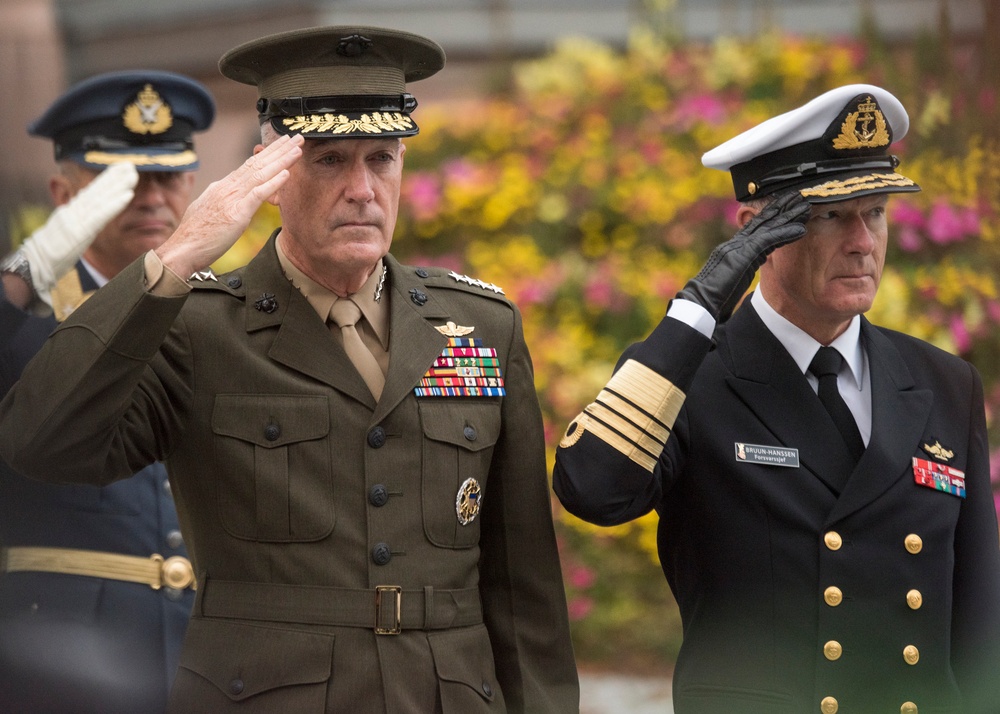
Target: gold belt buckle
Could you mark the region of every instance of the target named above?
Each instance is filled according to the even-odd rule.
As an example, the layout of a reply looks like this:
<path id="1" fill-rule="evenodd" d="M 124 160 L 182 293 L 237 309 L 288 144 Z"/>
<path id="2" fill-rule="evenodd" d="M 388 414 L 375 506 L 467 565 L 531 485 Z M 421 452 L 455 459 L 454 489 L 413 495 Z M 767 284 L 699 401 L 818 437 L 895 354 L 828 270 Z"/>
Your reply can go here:
<path id="1" fill-rule="evenodd" d="M 401 586 L 387 586 L 383 585 L 375 587 L 375 634 L 380 635 L 397 635 L 401 633 L 401 596 L 402 590 Z M 382 627 L 382 608 L 391 606 L 393 610 L 393 627 Z M 391 595 L 392 603 L 386 603 L 386 598 Z"/>
<path id="2" fill-rule="evenodd" d="M 181 590 L 193 586 L 195 579 L 193 568 L 189 560 L 182 556 L 173 556 L 164 560 L 161 556 L 155 555 L 151 558 L 160 565 L 159 582 L 150 586 L 154 589 L 159 589 L 164 586 Z"/>

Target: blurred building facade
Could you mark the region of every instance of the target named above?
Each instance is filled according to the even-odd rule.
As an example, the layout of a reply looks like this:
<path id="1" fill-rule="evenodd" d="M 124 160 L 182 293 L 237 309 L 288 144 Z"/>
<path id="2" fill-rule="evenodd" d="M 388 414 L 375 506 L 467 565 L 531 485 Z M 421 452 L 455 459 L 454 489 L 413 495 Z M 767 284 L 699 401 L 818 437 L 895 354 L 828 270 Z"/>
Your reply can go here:
<path id="1" fill-rule="evenodd" d="M 268 33 L 324 24 L 359 24 L 393 26 L 430 36 L 445 46 L 450 61 L 447 70 L 421 84 L 419 95 L 423 103 L 471 95 L 488 86 L 497 66 L 516 58 L 542 54 L 562 35 L 586 35 L 621 47 L 634 25 L 665 18 L 679 37 L 709 39 L 721 35 L 750 35 L 774 29 L 813 34 L 848 35 L 856 33 L 864 17 L 870 18 L 887 39 L 905 39 L 939 26 L 944 12 L 955 35 L 975 35 L 994 14 L 995 0 L 251 0 L 6 0 L 0 6 L 0 113 L 0 151 L 7 160 L 0 162 L 0 255 L 8 249 L 11 216 L 23 203 L 47 204 L 47 178 L 53 168 L 50 143 L 26 136 L 25 128 L 67 85 L 100 72 L 131 68 L 155 68 L 185 73 L 204 83 L 216 97 L 219 113 L 214 127 L 197 138 L 202 161 L 198 188 L 227 173 L 247 156 L 256 140 L 255 89 L 224 79 L 217 70 L 217 60 L 228 48 Z"/>

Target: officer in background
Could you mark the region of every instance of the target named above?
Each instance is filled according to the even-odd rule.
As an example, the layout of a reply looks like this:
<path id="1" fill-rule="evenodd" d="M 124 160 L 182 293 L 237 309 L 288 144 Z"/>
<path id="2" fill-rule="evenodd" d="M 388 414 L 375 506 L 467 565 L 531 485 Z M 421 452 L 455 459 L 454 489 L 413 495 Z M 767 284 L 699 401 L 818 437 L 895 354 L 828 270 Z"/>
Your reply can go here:
<path id="1" fill-rule="evenodd" d="M 542 421 L 519 313 L 498 286 L 443 269 L 402 266 L 389 253 L 398 208 L 405 139 L 418 133 L 407 84 L 440 71 L 446 58 L 438 44 L 416 34 L 370 27 L 320 27 L 268 36 L 230 50 L 219 62 L 223 75 L 258 87 L 262 143 L 246 163 L 198 197 L 171 238 L 123 271 L 62 324 L 0 407 L 0 450 L 35 479 L 92 481 L 99 470 L 67 469 L 68 462 L 99 466 L 104 479 L 123 478 L 153 459 L 166 459 L 184 529 L 196 557 L 198 593 L 168 711 L 179 713 L 267 712 L 381 714 L 404 712 L 561 714 L 579 711 L 579 695 L 546 474 Z M 283 223 L 249 265 L 221 277 L 205 269 L 235 242 L 264 199 L 278 205 Z"/>
<path id="2" fill-rule="evenodd" d="M 194 597 L 194 577 L 181 534 L 166 472 L 160 462 L 144 465 L 131 479 L 99 488 L 110 479 L 102 466 L 69 459 L 64 463 L 78 485 L 55 486 L 25 479 L 0 461 L 0 710 L 8 714 L 163 712 Z M 58 323 L 102 285 L 145 252 L 162 244 L 175 229 L 189 203 L 197 161 L 191 135 L 210 126 L 215 104 L 205 88 L 187 77 L 160 71 L 124 71 L 95 76 L 72 87 L 29 127 L 30 133 L 53 141 L 59 171 L 49 181 L 55 209 L 48 221 L 3 262 L 0 305 L 0 393 L 6 393 Z M 76 390 L 70 375 L 58 373 L 50 378 Z M 86 411 L 77 417 L 88 422 L 98 417 Z"/>
<path id="3" fill-rule="evenodd" d="M 659 560 L 681 611 L 685 637 L 674 672 L 673 695 L 676 714 L 842 712 L 998 712 L 997 673 L 1000 669 L 1000 549 L 992 495 L 981 379 L 973 366 L 913 337 L 874 326 L 862 316 L 871 306 L 881 277 L 887 242 L 886 194 L 920 190 L 899 172 L 888 147 L 908 130 L 908 115 L 893 94 L 872 85 L 849 85 L 828 92 L 799 108 L 769 120 L 705 154 L 704 165 L 730 171 L 740 205 L 737 236 L 715 249 L 702 271 L 683 288 L 649 338 L 627 349 L 612 380 L 570 425 L 557 451 L 553 487 L 568 511 L 602 526 L 623 523 L 657 510 Z M 760 268 L 759 289 L 728 319 Z"/>

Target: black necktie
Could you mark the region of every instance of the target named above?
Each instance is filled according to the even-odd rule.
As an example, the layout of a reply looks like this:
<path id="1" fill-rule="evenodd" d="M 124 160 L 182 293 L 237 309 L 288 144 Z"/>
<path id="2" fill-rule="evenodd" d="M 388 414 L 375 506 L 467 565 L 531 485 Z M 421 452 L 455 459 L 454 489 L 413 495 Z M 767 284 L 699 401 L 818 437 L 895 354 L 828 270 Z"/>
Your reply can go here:
<path id="1" fill-rule="evenodd" d="M 856 422 L 849 408 L 840 394 L 837 384 L 837 377 L 842 361 L 840 353 L 833 347 L 821 347 L 809 366 L 809 371 L 817 377 L 819 384 L 818 395 L 839 430 L 855 461 L 859 459 L 864 451 L 865 447 Z"/>

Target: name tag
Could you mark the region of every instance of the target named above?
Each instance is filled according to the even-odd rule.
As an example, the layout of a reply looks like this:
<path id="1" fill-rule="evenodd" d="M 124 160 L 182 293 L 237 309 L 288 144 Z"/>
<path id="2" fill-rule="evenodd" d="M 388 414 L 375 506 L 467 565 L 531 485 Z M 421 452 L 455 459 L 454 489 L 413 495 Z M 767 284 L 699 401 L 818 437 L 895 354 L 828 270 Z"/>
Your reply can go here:
<path id="1" fill-rule="evenodd" d="M 794 448 L 750 444 L 739 442 L 735 442 L 735 458 L 739 462 L 795 468 L 800 467 L 798 450 Z"/>

